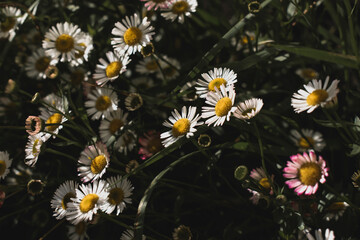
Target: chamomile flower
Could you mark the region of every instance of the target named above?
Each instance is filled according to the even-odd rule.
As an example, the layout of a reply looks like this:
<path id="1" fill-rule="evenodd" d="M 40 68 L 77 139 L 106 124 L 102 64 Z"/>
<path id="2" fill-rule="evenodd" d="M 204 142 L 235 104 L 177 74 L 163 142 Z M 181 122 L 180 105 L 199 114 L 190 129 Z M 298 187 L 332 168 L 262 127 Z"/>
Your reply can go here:
<path id="1" fill-rule="evenodd" d="M 127 155 L 128 152 L 133 150 L 133 149 L 136 145 L 137 135 L 131 130 L 126 130 L 116 141 L 114 145 L 114 149 L 117 149 L 118 151 Z"/>
<path id="2" fill-rule="evenodd" d="M 122 109 L 118 108 L 117 110 L 110 113 L 110 116 L 102 120 L 100 124 L 99 131 L 102 142 L 106 143 L 109 141 L 110 137 L 115 136 L 127 123 L 127 119 L 128 113 L 124 113 Z"/>
<path id="3" fill-rule="evenodd" d="M 305 111 L 309 113 L 313 112 L 316 108 L 321 107 L 325 107 L 327 103 L 331 102 L 336 96 L 339 91 L 338 87 L 339 80 L 333 80 L 330 86 L 328 88 L 329 79 L 329 75 L 325 81 L 324 86 L 321 80 L 317 80 L 315 79 L 310 82 L 306 85 L 303 85 L 305 90 L 301 89 L 296 93 L 294 93 L 291 100 L 291 104 L 294 108 L 294 112 L 299 113 Z"/>
<path id="4" fill-rule="evenodd" d="M 21 11 L 18 9 L 14 7 L 10 6 L 7 6 L 3 8 L 2 7 L 1 12 L 3 16 L 4 14 L 5 20 L 0 22 L 0 38 L 8 38 L 10 42 L 11 41 L 12 41 L 16 34 L 15 32 L 20 21 Z"/>
<path id="5" fill-rule="evenodd" d="M 234 112 L 234 116 L 237 118 L 244 120 L 248 120 L 254 117 L 259 113 L 263 106 L 263 100 L 258 98 L 254 98 L 246 100 L 245 101 L 238 104 L 237 107 L 236 111 Z"/>
<path id="6" fill-rule="evenodd" d="M 172 129 L 161 134 L 160 137 L 162 139 L 162 143 L 164 147 L 168 147 L 179 139 L 185 136 L 189 139 L 197 131 L 195 127 L 203 124 L 203 122 L 197 122 L 202 117 L 198 115 L 200 114 L 195 115 L 196 113 L 196 107 L 189 106 L 188 111 L 185 105 L 182 108 L 181 115 L 175 108 L 171 115 L 168 119 L 170 121 L 164 121 L 163 126 L 167 127 Z"/>
<path id="7" fill-rule="evenodd" d="M 159 60 L 160 68 L 157 69 L 156 76 L 158 79 L 163 79 L 170 80 L 175 79 L 180 73 L 179 74 L 180 65 L 179 61 L 173 58 L 167 57 L 168 56 L 163 56 L 163 59 L 165 60 Z"/>
<path id="8" fill-rule="evenodd" d="M 92 90 L 88 97 L 89 100 L 85 102 L 85 106 L 87 109 L 87 115 L 92 116 L 91 119 L 94 120 L 99 119 L 100 117 L 104 118 L 110 116 L 110 112 L 116 110 L 117 108 L 118 99 L 116 94 L 113 90 L 109 89 L 101 88 L 97 88 L 93 90 Z"/>
<path id="9" fill-rule="evenodd" d="M 318 190 L 319 182 L 323 184 L 327 180 L 324 178 L 328 176 L 328 169 L 326 166 L 326 162 L 321 156 L 317 157 L 313 150 L 311 150 L 308 155 L 305 151 L 302 156 L 301 154 L 294 155 L 289 158 L 292 160 L 287 162 L 287 167 L 283 168 L 284 174 L 282 175 L 286 178 L 290 179 L 285 182 L 289 188 L 295 188 L 295 192 L 299 195 L 303 194 L 308 195 L 312 195 Z"/>
<path id="10" fill-rule="evenodd" d="M 42 144 L 47 140 L 47 138 L 43 133 L 39 133 L 35 135 L 29 135 L 28 137 L 28 141 L 25 148 L 25 164 L 29 166 L 34 167 L 38 159 L 38 157 L 40 153 Z"/>
<path id="11" fill-rule="evenodd" d="M 235 111 L 237 107 L 234 107 L 235 94 L 235 90 L 233 89 L 233 85 L 229 85 L 229 90 L 226 90 L 225 86 L 221 84 L 220 88 L 220 92 L 215 86 L 215 92 L 210 91 L 206 98 L 206 103 L 211 106 L 206 106 L 202 107 L 202 118 L 208 118 L 205 123 L 209 126 L 212 124 L 215 126 L 219 126 L 224 124 L 225 120 L 229 121 L 230 119 L 231 113 Z"/>
<path id="12" fill-rule="evenodd" d="M 80 32 L 79 37 L 79 45 L 81 49 L 82 50 L 78 50 L 78 48 L 75 52 L 75 58 L 71 60 L 70 65 L 73 66 L 77 66 L 84 63 L 88 61 L 88 58 L 90 53 L 93 49 L 93 40 L 91 36 L 88 33 Z"/>
<path id="13" fill-rule="evenodd" d="M 319 77 L 319 73 L 315 70 L 311 68 L 300 68 L 298 69 L 294 72 L 304 80 L 307 82 L 313 79 L 317 79 Z"/>
<path id="14" fill-rule="evenodd" d="M 53 217 L 54 215 L 56 218 L 57 219 L 61 219 L 65 217 L 67 212 L 68 207 L 67 204 L 72 201 L 71 199 L 76 197 L 76 190 L 74 189 L 78 188 L 78 184 L 71 180 L 67 180 L 57 188 L 51 201 L 51 208 L 54 209 Z"/>
<path id="15" fill-rule="evenodd" d="M 177 19 L 179 23 L 184 23 L 185 17 L 185 16 L 189 17 L 191 14 L 195 12 L 198 5 L 197 0 L 173 0 L 166 10 L 165 8 L 161 14 L 165 19 L 173 21 Z"/>
<path id="16" fill-rule="evenodd" d="M 106 190 L 108 184 L 103 180 L 97 180 L 92 183 L 86 184 L 81 184 L 76 190 L 76 197 L 71 199 L 72 201 L 67 204 L 68 207 L 66 215 L 66 219 L 73 224 L 77 224 L 81 222 L 88 222 L 92 220 L 94 215 L 102 206 L 107 200 L 109 194 Z"/>
<path id="17" fill-rule="evenodd" d="M 158 63 L 157 63 L 155 58 L 151 57 L 147 57 L 143 59 L 136 65 L 135 71 L 141 74 L 148 74 L 157 72 L 159 69 Z"/>
<path id="18" fill-rule="evenodd" d="M 32 54 L 27 60 L 26 65 L 25 63 L 25 68 L 27 76 L 31 78 L 41 79 L 45 79 L 46 77 L 46 71 L 51 64 L 53 65 L 56 64 L 57 60 L 53 59 L 49 56 L 46 55 L 44 49 L 40 48 L 35 51 Z"/>
<path id="19" fill-rule="evenodd" d="M 60 61 L 63 62 L 65 61 L 70 62 L 76 59 L 75 55 L 84 50 L 81 44 L 83 41 L 83 37 L 82 39 L 83 34 L 78 26 L 71 23 L 66 22 L 64 23 L 58 23 L 54 26 L 45 34 L 45 38 L 42 43 L 42 47 L 45 49 L 45 53 L 55 59 L 58 59 L 60 56 Z"/>
<path id="20" fill-rule="evenodd" d="M 342 216 L 349 205 L 348 203 L 344 202 L 334 202 L 325 208 L 326 215 L 325 213 L 324 218 L 327 221 L 329 221 L 333 219 L 336 221 Z"/>
<path id="21" fill-rule="evenodd" d="M 229 86 L 237 82 L 237 75 L 234 71 L 227 68 L 213 68 L 215 69 L 211 70 L 207 73 L 205 73 L 201 74 L 201 75 L 203 79 L 199 79 L 197 80 L 196 93 L 201 98 L 206 98 L 208 92 L 213 91 L 211 92 L 215 92 L 215 87 L 220 90 L 220 86 L 224 84 L 227 91 L 229 88 Z"/>
<path id="22" fill-rule="evenodd" d="M 158 8 L 165 9 L 163 8 L 168 8 L 168 7 L 171 2 L 171 0 L 142 0 L 140 1 L 147 2 L 143 5 L 147 8 L 148 11 L 152 9 L 157 10 Z"/>
<path id="23" fill-rule="evenodd" d="M 68 226 L 68 234 L 69 240 L 80 240 L 89 239 L 89 237 L 86 232 L 88 223 L 84 222 L 79 222 L 78 224 L 74 225 L 72 225 Z"/>
<path id="24" fill-rule="evenodd" d="M 10 160 L 9 153 L 6 151 L 0 151 L 0 179 L 5 179 L 5 178 L 10 171 L 9 169 L 11 165 L 13 160 L 11 158 Z"/>
<path id="25" fill-rule="evenodd" d="M 271 195 L 272 193 L 272 191 L 270 182 L 263 168 L 261 166 L 260 168 L 256 168 L 251 171 L 250 176 L 256 183 L 262 187 L 265 191 L 270 192 Z M 273 182 L 273 175 L 272 175 L 271 178 Z"/>
<path id="26" fill-rule="evenodd" d="M 303 129 L 301 130 L 302 134 L 296 130 L 294 129 L 290 131 L 290 138 L 298 147 L 300 152 L 301 151 L 306 151 L 312 149 L 313 149 L 320 152 L 326 145 L 325 140 L 324 142 L 323 135 L 319 132 L 315 132 L 314 130 L 308 129 Z"/>
<path id="27" fill-rule="evenodd" d="M 95 145 L 91 145 L 87 146 L 81 153 L 80 157 L 78 161 L 79 165 L 78 170 L 78 174 L 83 182 L 93 181 L 98 179 L 102 177 L 102 176 L 106 171 L 106 169 L 109 165 L 110 160 L 110 156 L 107 150 L 106 145 L 98 141 Z"/>
<path id="28" fill-rule="evenodd" d="M 62 123 L 63 123 L 68 120 L 67 119 L 64 115 L 65 111 L 64 107 L 61 105 L 57 105 L 57 107 L 56 107 L 58 111 L 53 110 L 55 109 L 41 108 L 41 113 L 40 117 L 45 123 L 45 128 L 44 130 L 48 132 L 44 135 L 48 140 L 52 135 L 54 139 L 59 132 L 59 130 L 63 128 Z"/>
<path id="29" fill-rule="evenodd" d="M 111 44 L 114 48 L 117 53 L 118 51 L 120 55 L 128 54 L 130 55 L 141 51 L 142 46 L 144 46 L 152 40 L 152 35 L 156 33 L 153 32 L 153 28 L 150 24 L 152 23 L 146 17 L 141 20 L 137 13 L 129 17 L 127 16 L 120 22 L 115 23 L 115 27 L 112 30 L 112 34 L 116 36 L 111 39 Z"/>
<path id="30" fill-rule="evenodd" d="M 100 64 L 97 64 L 96 67 L 95 74 L 94 72 L 93 77 L 98 85 L 102 86 L 108 82 L 109 81 L 113 81 L 118 78 L 119 75 L 125 71 L 126 71 L 126 67 L 130 60 L 128 55 L 123 55 L 122 57 L 118 57 L 117 55 L 110 51 L 106 53 L 107 61 L 102 58 L 99 59 Z"/>
<path id="31" fill-rule="evenodd" d="M 111 177 L 107 180 L 108 186 L 107 190 L 109 193 L 107 201 L 103 204 L 101 210 L 108 214 L 112 213 L 115 209 L 116 211 L 116 215 L 118 215 L 123 211 L 126 206 L 126 204 L 131 204 L 132 201 L 130 197 L 132 194 L 132 190 L 134 189 L 130 181 L 126 178 L 122 178 L 121 176 L 116 176 L 118 177 Z"/>

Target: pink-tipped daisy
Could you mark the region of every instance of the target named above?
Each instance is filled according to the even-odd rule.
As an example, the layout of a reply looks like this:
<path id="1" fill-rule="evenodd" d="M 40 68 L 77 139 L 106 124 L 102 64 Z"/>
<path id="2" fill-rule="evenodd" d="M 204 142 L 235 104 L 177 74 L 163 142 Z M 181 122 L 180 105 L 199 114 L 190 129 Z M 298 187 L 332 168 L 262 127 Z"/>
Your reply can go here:
<path id="1" fill-rule="evenodd" d="M 326 162 L 321 156 L 317 157 L 315 153 L 311 150 L 308 155 L 305 151 L 302 156 L 301 154 L 294 155 L 289 158 L 292 160 L 287 162 L 287 167 L 283 168 L 284 174 L 282 175 L 286 178 L 290 179 L 285 182 L 289 188 L 295 188 L 295 192 L 299 195 L 303 194 L 308 195 L 315 194 L 318 188 L 319 182 L 323 184 L 326 181 L 325 177 L 328 176 L 328 169 L 326 166 Z"/>
<path id="2" fill-rule="evenodd" d="M 261 166 L 260 168 L 256 168 L 251 171 L 250 176 L 253 180 L 254 179 L 256 183 L 262 187 L 265 191 L 270 192 L 271 195 L 273 193 L 270 182 L 263 168 Z M 273 175 L 272 175 L 271 178 L 273 182 Z"/>
<path id="3" fill-rule="evenodd" d="M 148 11 L 152 9 L 157 10 L 159 8 L 164 9 L 168 8 L 168 7 L 172 0 L 140 0 L 147 3 L 144 4 L 145 8 L 146 7 Z"/>

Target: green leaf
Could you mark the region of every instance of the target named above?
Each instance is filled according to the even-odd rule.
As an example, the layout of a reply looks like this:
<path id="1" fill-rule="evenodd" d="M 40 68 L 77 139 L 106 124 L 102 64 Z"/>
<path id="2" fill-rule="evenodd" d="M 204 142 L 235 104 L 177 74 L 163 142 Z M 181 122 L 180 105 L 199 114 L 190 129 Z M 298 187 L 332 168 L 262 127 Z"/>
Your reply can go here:
<path id="1" fill-rule="evenodd" d="M 231 148 L 238 150 L 244 151 L 248 148 L 249 144 L 248 142 L 238 142 L 234 144 Z"/>
<path id="2" fill-rule="evenodd" d="M 337 122 L 327 121 L 329 120 L 324 120 L 316 119 L 314 118 L 313 120 L 320 125 L 327 127 L 334 128 L 340 128 L 343 126 L 339 123 Z"/>

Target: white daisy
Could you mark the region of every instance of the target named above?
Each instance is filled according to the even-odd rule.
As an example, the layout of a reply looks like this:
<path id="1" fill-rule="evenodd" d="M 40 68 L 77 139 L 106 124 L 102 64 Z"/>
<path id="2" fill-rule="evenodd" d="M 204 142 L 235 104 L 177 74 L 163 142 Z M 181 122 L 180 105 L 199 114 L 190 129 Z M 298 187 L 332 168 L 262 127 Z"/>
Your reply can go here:
<path id="1" fill-rule="evenodd" d="M 74 189 L 78 188 L 78 184 L 71 180 L 67 180 L 57 188 L 51 201 L 51 206 L 54 210 L 53 216 L 57 217 L 56 218 L 56 219 L 60 219 L 64 218 L 67 212 L 68 207 L 67 204 L 72 201 L 71 200 L 71 199 L 76 197 L 76 190 Z"/>
<path id="2" fill-rule="evenodd" d="M 64 23 L 58 23 L 54 26 L 45 34 L 45 38 L 42 43 L 42 47 L 45 49 L 45 53 L 55 59 L 60 58 L 61 63 L 65 61 L 69 62 L 76 59 L 75 54 L 80 52 L 84 50 L 81 44 L 84 40 L 81 38 L 83 34 L 78 26 L 71 23 L 66 22 Z"/>
<path id="3" fill-rule="evenodd" d="M 42 145 L 47 139 L 42 132 L 39 133 L 35 135 L 29 135 L 27 144 L 25 148 L 25 164 L 29 166 L 34 167 L 38 159 L 39 153 L 40 155 L 40 150 Z"/>
<path id="4" fill-rule="evenodd" d="M 153 73 L 158 71 L 159 69 L 158 63 L 157 63 L 155 58 L 151 57 L 147 57 L 143 59 L 136 65 L 135 71 L 141 74 L 148 74 Z"/>
<path id="5" fill-rule="evenodd" d="M 122 178 L 122 176 L 118 176 L 116 177 L 112 177 L 107 179 L 108 186 L 107 190 L 109 193 L 108 197 L 107 202 L 103 204 L 101 210 L 108 214 L 111 214 L 116 208 L 116 215 L 118 215 L 123 211 L 126 206 L 126 204 L 131 204 L 132 201 L 130 197 L 132 194 L 133 189 L 134 189 L 130 181 L 126 178 Z"/>
<path id="6" fill-rule="evenodd" d="M 77 66 L 84 63 L 84 61 L 88 62 L 88 58 L 90 53 L 93 49 L 93 40 L 91 36 L 88 33 L 80 32 L 79 37 L 78 35 L 79 41 L 79 45 L 81 49 L 82 50 L 76 50 L 75 53 L 75 58 L 71 60 L 70 65 L 73 66 Z"/>
<path id="7" fill-rule="evenodd" d="M 159 8 L 164 9 L 168 8 L 168 7 L 172 0 L 142 0 L 140 1 L 144 1 L 147 2 L 143 5 L 147 8 L 148 11 L 152 9 L 157 10 Z"/>
<path id="8" fill-rule="evenodd" d="M 69 240 L 80 240 L 89 239 L 89 237 L 86 232 L 87 228 L 87 223 L 85 222 L 79 222 L 78 224 L 74 225 L 69 225 L 68 228 L 68 236 Z"/>
<path id="9" fill-rule="evenodd" d="M 227 68 L 213 68 L 215 69 L 211 70 L 207 73 L 204 73 L 200 75 L 204 78 L 204 80 L 200 79 L 198 79 L 197 83 L 196 92 L 200 97 L 201 98 L 206 98 L 208 92 L 213 91 L 211 92 L 215 92 L 215 86 L 218 90 L 222 84 L 224 84 L 226 88 L 226 90 L 228 90 L 230 85 L 232 85 L 237 82 L 237 75 L 234 71 Z"/>
<path id="10" fill-rule="evenodd" d="M 125 231 L 124 231 L 121 236 L 120 240 L 133 240 L 135 236 L 134 233 L 134 231 L 130 229 L 129 229 Z M 146 239 L 145 235 L 142 235 L 142 240 L 145 240 Z"/>
<path id="11" fill-rule="evenodd" d="M 296 130 L 294 129 L 290 131 L 290 138 L 298 147 L 301 152 L 309 150 L 312 148 L 316 151 L 320 152 L 326 145 L 326 144 L 321 133 L 319 132 L 314 132 L 314 130 L 306 129 L 301 129 L 302 134 Z"/>
<path id="12" fill-rule="evenodd" d="M 182 137 L 185 136 L 188 138 L 194 135 L 195 132 L 197 131 L 195 127 L 203 124 L 203 122 L 197 122 L 201 118 L 198 113 L 195 117 L 196 111 L 196 107 L 189 106 L 188 112 L 186 106 L 183 105 L 181 115 L 176 109 L 172 112 L 172 116 L 169 117 L 169 121 L 165 120 L 163 123 L 164 126 L 172 129 L 161 134 L 159 138 L 163 139 L 162 143 L 166 148 L 172 144 Z"/>
<path id="13" fill-rule="evenodd" d="M 111 39 L 111 44 L 117 52 L 121 55 L 128 54 L 130 55 L 141 51 L 142 46 L 144 46 L 152 40 L 152 35 L 154 34 L 152 25 L 150 26 L 151 22 L 148 21 L 147 16 L 141 20 L 136 12 L 134 15 L 129 18 L 127 15 L 122 21 L 122 23 L 119 22 L 115 23 L 115 27 L 112 30 L 112 34 L 116 36 Z"/>
<path id="14" fill-rule="evenodd" d="M 124 113 L 122 109 L 119 108 L 115 111 L 111 112 L 109 117 L 102 120 L 101 121 L 99 129 L 100 139 L 101 137 L 102 142 L 106 143 L 109 141 L 110 137 L 115 136 L 119 131 L 123 129 L 123 128 L 127 123 L 127 119 L 128 113 Z"/>
<path id="15" fill-rule="evenodd" d="M 314 79 L 306 85 L 303 85 L 305 90 L 301 89 L 296 93 L 294 93 L 291 100 L 291 104 L 294 108 L 295 113 L 299 113 L 305 111 L 309 113 L 313 112 L 316 108 L 321 107 L 325 107 L 327 103 L 331 102 L 336 96 L 339 91 L 338 87 L 339 80 L 333 80 L 330 86 L 327 88 L 329 81 L 329 75 L 325 81 L 324 85 L 322 85 L 322 81 Z"/>
<path id="16" fill-rule="evenodd" d="M 6 151 L 0 151 L 0 179 L 5 179 L 5 178 L 10 171 L 9 168 L 11 165 L 13 160 L 9 158 L 9 153 Z"/>
<path id="17" fill-rule="evenodd" d="M 46 55 L 44 49 L 40 48 L 35 51 L 32 54 L 27 60 L 26 64 L 25 65 L 25 69 L 28 77 L 32 78 L 41 79 L 41 78 L 45 79 L 47 77 L 46 76 L 45 72 L 50 65 L 51 64 L 56 64 L 57 60 L 51 59 L 51 57 Z"/>
<path id="18" fill-rule="evenodd" d="M 21 11 L 18 9 L 14 7 L 10 6 L 7 6 L 3 8 L 2 7 L 1 12 L 3 16 L 4 14 L 5 20 L 0 22 L 0 38 L 8 38 L 11 42 L 15 36 L 15 31 L 17 27 L 20 22 Z"/>
<path id="19" fill-rule="evenodd" d="M 40 109 L 41 113 L 39 117 L 45 122 L 45 127 L 44 131 L 50 132 L 44 134 L 44 135 L 47 141 L 52 135 L 54 139 L 56 136 L 63 127 L 62 123 L 63 123 L 68 120 L 67 119 L 64 115 L 65 114 L 65 110 L 63 106 L 61 105 L 57 105 L 56 108 L 58 111 L 53 110 L 55 109 L 41 108 Z"/>
<path id="20" fill-rule="evenodd" d="M 237 107 L 234 107 L 235 94 L 235 90 L 233 89 L 233 85 L 229 86 L 228 94 L 224 85 L 220 85 L 220 92 L 215 86 L 215 92 L 209 92 L 206 98 L 206 103 L 211 106 L 206 106 L 202 107 L 202 118 L 208 118 L 205 123 L 209 126 L 214 123 L 214 126 L 219 126 L 224 124 L 225 120 L 229 121 L 231 113 L 235 111 Z"/>
<path id="21" fill-rule="evenodd" d="M 163 59 L 165 60 L 161 60 L 159 61 L 160 67 L 157 71 L 156 77 L 160 79 L 164 79 L 169 80 L 175 79 L 179 74 L 180 65 L 179 61 L 173 58 L 167 57 L 168 56 L 163 56 Z"/>
<path id="22" fill-rule="evenodd" d="M 197 0 L 175 0 L 167 7 L 169 8 L 162 10 L 164 11 L 160 14 L 166 19 L 171 19 L 169 20 L 173 21 L 178 18 L 178 23 L 183 23 L 186 15 L 188 18 L 191 14 L 195 12 L 198 5 Z"/>
<path id="23" fill-rule="evenodd" d="M 246 100 L 245 101 L 238 104 L 236 109 L 233 115 L 237 118 L 244 120 L 248 120 L 254 117 L 259 113 L 263 106 L 263 100 L 258 98 L 254 98 Z"/>
<path id="24" fill-rule="evenodd" d="M 104 118 L 110 116 L 110 112 L 116 110 L 118 101 L 117 94 L 113 91 L 111 89 L 99 88 L 95 88 L 88 96 L 89 100 L 85 102 L 85 107 L 87 107 L 87 115 L 92 116 L 91 119 L 94 120 L 99 119 L 100 117 Z"/>
<path id="25" fill-rule="evenodd" d="M 124 55 L 121 57 L 115 56 L 117 55 L 110 51 L 106 53 L 107 58 L 109 62 L 108 62 L 102 58 L 98 59 L 101 64 L 97 64 L 96 67 L 95 74 L 94 72 L 93 77 L 98 85 L 102 86 L 108 82 L 109 81 L 114 81 L 119 75 L 125 71 L 126 71 L 126 66 L 130 61 L 129 57 L 128 55 Z"/>
<path id="26" fill-rule="evenodd" d="M 77 224 L 81 222 L 87 222 L 93 220 L 93 215 L 97 213 L 97 211 L 101 208 L 103 204 L 107 202 L 108 194 L 106 190 L 108 184 L 103 180 L 97 180 L 92 183 L 86 184 L 81 184 L 76 190 L 76 197 L 71 199 L 72 201 L 67 204 L 68 207 L 66 215 L 66 219 L 73 224 Z"/>
<path id="27" fill-rule="evenodd" d="M 79 165 L 78 170 L 78 174 L 83 182 L 93 181 L 98 179 L 102 177 L 102 176 L 106 171 L 106 169 L 109 165 L 110 160 L 110 156 L 107 150 L 106 145 L 98 141 L 95 145 L 90 145 L 85 148 L 81 153 L 80 157 L 78 161 Z"/>
<path id="28" fill-rule="evenodd" d="M 126 130 L 116 141 L 114 145 L 114 149 L 117 149 L 118 151 L 127 155 L 128 151 L 132 151 L 133 149 L 136 145 L 137 135 L 131 130 Z"/>

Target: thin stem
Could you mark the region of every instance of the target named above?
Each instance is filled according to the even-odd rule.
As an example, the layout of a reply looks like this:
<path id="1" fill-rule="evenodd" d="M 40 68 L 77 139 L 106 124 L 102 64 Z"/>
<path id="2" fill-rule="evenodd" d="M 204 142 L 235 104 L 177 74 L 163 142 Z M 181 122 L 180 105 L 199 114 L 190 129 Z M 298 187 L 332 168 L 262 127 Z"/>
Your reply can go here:
<path id="1" fill-rule="evenodd" d="M 42 240 L 48 235 L 62 224 L 66 219 L 65 218 L 63 219 L 54 226 L 47 232 L 41 237 L 40 236 L 39 240 Z"/>

